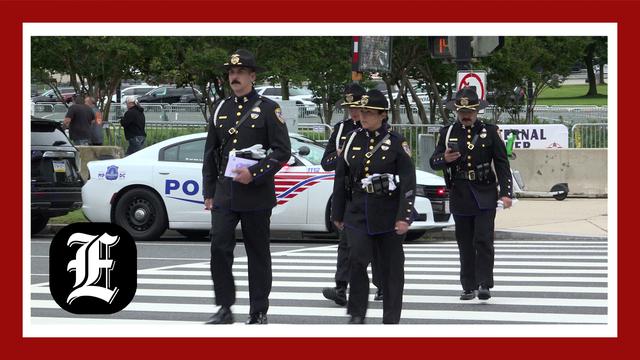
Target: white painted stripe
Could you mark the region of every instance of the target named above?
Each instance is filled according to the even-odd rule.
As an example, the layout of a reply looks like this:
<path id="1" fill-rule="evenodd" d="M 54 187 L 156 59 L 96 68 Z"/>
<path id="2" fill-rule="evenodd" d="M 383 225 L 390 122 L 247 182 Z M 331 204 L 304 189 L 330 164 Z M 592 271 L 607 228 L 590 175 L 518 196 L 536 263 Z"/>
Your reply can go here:
<path id="1" fill-rule="evenodd" d="M 607 307 L 607 300 L 603 299 L 593 299 L 559 298 L 503 297 L 499 296 L 492 298 L 491 303 L 495 305 L 543 306 L 574 307 Z M 196 298 L 213 298 L 213 290 L 195 290 L 173 289 L 136 289 L 136 296 L 163 297 Z M 467 302 L 460 301 L 457 296 L 434 296 L 412 295 L 403 295 L 403 303 L 434 304 L 466 304 Z M 269 296 L 269 300 L 297 300 L 320 301 L 329 301 L 318 291 L 314 292 L 271 292 Z M 34 287 L 31 291 L 32 294 L 50 294 L 49 289 L 42 287 Z M 236 298 L 241 299 L 249 299 L 249 295 L 248 291 L 236 291 Z"/>
<path id="2" fill-rule="evenodd" d="M 606 243 L 598 245 L 593 244 L 587 245 L 581 245 L 567 244 L 565 245 L 559 244 L 504 244 L 494 243 L 495 248 L 512 248 L 516 249 L 527 248 L 564 248 L 570 250 L 577 248 L 584 248 L 605 249 L 609 247 Z M 427 244 L 420 244 L 412 245 L 404 244 L 403 247 L 405 250 L 410 249 L 417 249 L 421 250 L 433 248 L 443 248 L 458 249 L 456 242 L 451 243 Z M 329 249 L 337 250 L 337 245 L 332 245 Z M 311 250 L 323 250 L 320 248 L 308 249 Z"/>
<path id="3" fill-rule="evenodd" d="M 403 319 L 443 320 L 490 321 L 514 322 L 579 323 L 607 323 L 607 315 L 602 315 L 539 313 L 504 312 L 484 311 L 486 306 L 478 305 L 478 311 L 421 310 L 402 310 Z M 215 310 L 214 305 L 190 304 L 136 303 L 130 303 L 123 311 L 130 312 L 134 311 L 147 312 L 190 313 L 212 314 Z M 345 308 L 298 307 L 288 306 L 270 306 L 268 313 L 272 315 L 297 316 L 314 316 L 347 317 Z M 32 309 L 60 309 L 53 300 L 32 300 Z M 382 315 L 382 309 L 369 309 L 366 317 L 380 319 Z M 234 305 L 232 310 L 237 313 L 248 313 L 250 307 L 246 305 Z"/>
<path id="4" fill-rule="evenodd" d="M 607 293 L 607 286 L 592 287 L 576 286 L 537 286 L 503 285 L 496 283 L 496 289 L 500 291 L 534 292 L 587 293 Z M 178 279 L 138 278 L 137 284 L 177 285 L 213 286 L 212 279 Z M 272 281 L 272 287 L 315 288 L 331 287 L 335 286 L 335 281 Z M 456 284 L 405 283 L 404 289 L 409 290 L 446 290 L 459 291 L 461 286 Z M 248 280 L 235 280 L 235 286 L 248 286 Z"/>
<path id="5" fill-rule="evenodd" d="M 565 241 L 532 240 L 495 240 L 494 243 L 496 246 L 507 245 L 529 245 L 533 246 L 542 245 L 544 246 L 549 245 L 566 245 L 571 246 L 576 245 L 580 246 L 599 245 L 607 245 L 609 241 L 573 241 L 569 240 Z M 447 246 L 456 246 L 456 240 L 448 240 L 450 241 L 445 241 L 418 243 L 405 243 L 404 246 L 413 247 Z"/>
<path id="6" fill-rule="evenodd" d="M 208 261 L 211 259 L 209 258 L 171 258 L 163 257 L 159 258 L 153 257 L 138 257 L 137 260 L 158 260 L 179 261 L 187 261 L 191 262 L 198 261 Z M 44 258 L 49 259 L 49 255 L 32 255 L 31 258 Z"/>
<path id="7" fill-rule="evenodd" d="M 584 260 L 589 259 L 607 261 L 607 256 L 572 255 L 527 255 L 509 254 L 502 257 L 518 259 L 547 259 L 576 260 Z M 405 258 L 454 258 L 458 259 L 459 257 L 458 253 L 452 254 L 421 254 L 405 253 Z M 336 257 L 336 253 L 296 253 L 295 257 Z M 287 257 L 287 255 L 281 257 Z"/>
<path id="8" fill-rule="evenodd" d="M 32 325 L 54 325 L 58 326 L 63 325 L 99 325 L 103 326 L 114 325 L 139 325 L 148 326 L 159 325 L 163 326 L 170 325 L 192 325 L 195 323 L 203 323 L 203 321 L 184 321 L 137 319 L 118 319 L 102 318 L 98 319 L 94 318 L 79 318 L 57 317 L 36 317 L 32 316 L 30 319 Z"/>
<path id="9" fill-rule="evenodd" d="M 502 255 L 514 253 L 514 254 L 527 253 L 570 253 L 568 256 L 578 255 L 582 253 L 589 253 L 589 254 L 605 256 L 607 255 L 607 250 L 589 249 L 582 250 L 578 249 L 508 249 L 496 248 L 496 254 L 502 254 Z M 404 249 L 405 254 L 409 254 L 416 253 L 414 254 L 429 253 L 453 253 L 458 254 L 458 249 L 456 248 L 445 249 L 439 248 L 430 248 L 418 249 L 412 248 L 406 249 Z M 335 257 L 336 250 L 326 252 L 326 248 L 321 250 L 312 252 L 315 256 L 321 256 L 318 254 L 333 254 Z"/>
<path id="10" fill-rule="evenodd" d="M 541 277 L 535 274 L 530 276 L 500 276 L 499 281 L 511 281 L 515 282 L 519 281 L 534 282 L 574 282 L 597 283 L 607 283 L 607 277 L 567 277 L 549 276 Z M 151 276 L 155 275 L 160 276 L 190 276 L 211 277 L 210 271 L 189 271 L 175 270 L 149 271 L 141 270 L 137 275 L 142 275 Z M 308 272 L 272 272 L 272 278 L 305 278 L 332 279 L 335 273 Z M 436 275 L 432 274 L 428 275 L 420 274 L 405 274 L 405 280 L 444 280 L 459 281 L 460 275 Z M 244 278 L 248 276 L 247 271 L 234 271 L 232 275 L 236 278 Z"/>
<path id="11" fill-rule="evenodd" d="M 609 272 L 604 269 L 539 269 L 517 268 L 500 268 L 494 270 L 494 274 L 509 273 L 515 273 L 548 274 L 553 273 L 560 274 L 606 274 Z M 272 265 L 272 270 L 291 270 L 314 271 L 335 271 L 336 265 Z M 405 267 L 405 272 L 459 272 L 459 267 Z M 191 269 L 209 269 L 209 264 L 204 265 L 196 264 L 191 266 L 187 264 L 173 267 L 165 267 L 168 269 L 172 268 Z M 248 264 L 242 264 L 234 263 L 233 269 L 248 269 Z M 160 270 L 158 269 L 145 269 L 146 273 L 152 270 Z"/>
<path id="12" fill-rule="evenodd" d="M 536 266 L 561 267 L 578 268 L 584 267 L 587 268 L 607 268 L 607 264 L 600 262 L 573 262 L 553 261 L 549 262 L 541 261 L 502 261 L 497 258 L 495 265 L 496 269 L 502 266 L 523 266 L 527 267 Z M 308 259 L 282 258 L 272 258 L 272 263 L 287 263 L 318 264 L 336 264 L 336 259 Z M 405 266 L 426 265 L 434 265 L 459 266 L 459 259 L 451 260 L 424 260 L 420 261 L 416 260 L 405 260 Z M 236 259 L 235 262 L 242 263 L 246 263 L 247 259 Z M 206 264 L 206 268 L 210 267 Z"/>

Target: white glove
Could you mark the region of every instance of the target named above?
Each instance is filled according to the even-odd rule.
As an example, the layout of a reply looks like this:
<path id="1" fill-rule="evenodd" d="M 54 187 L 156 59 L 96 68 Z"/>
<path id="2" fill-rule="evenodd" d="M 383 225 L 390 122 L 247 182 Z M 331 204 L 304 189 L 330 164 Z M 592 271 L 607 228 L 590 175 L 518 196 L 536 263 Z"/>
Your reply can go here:
<path id="1" fill-rule="evenodd" d="M 247 151 L 251 153 L 251 155 L 252 159 L 256 159 L 258 160 L 262 159 L 266 157 L 266 152 L 263 148 L 262 144 L 256 144 L 252 146 L 244 149 L 236 150 L 237 153 L 241 153 Z"/>

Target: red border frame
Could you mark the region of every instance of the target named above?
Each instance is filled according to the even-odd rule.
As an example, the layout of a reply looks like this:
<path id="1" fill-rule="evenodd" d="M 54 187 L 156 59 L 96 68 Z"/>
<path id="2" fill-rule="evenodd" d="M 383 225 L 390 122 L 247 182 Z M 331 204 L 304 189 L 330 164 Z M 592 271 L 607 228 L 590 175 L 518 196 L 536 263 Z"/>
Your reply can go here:
<path id="1" fill-rule="evenodd" d="M 623 352 L 634 354 L 633 327 L 639 317 L 632 307 L 634 286 L 629 283 L 636 269 L 632 267 L 633 257 L 638 246 L 631 232 L 632 201 L 619 202 L 618 210 L 618 337 L 589 339 L 568 338 L 556 339 L 489 339 L 485 338 L 461 339 L 416 338 L 412 339 L 370 338 L 328 339 L 250 338 L 195 339 L 191 338 L 167 339 L 140 338 L 96 339 L 59 338 L 34 339 L 22 337 L 22 225 L 22 187 L 27 183 L 21 179 L 22 169 L 22 123 L 14 119 L 22 119 L 22 91 L 17 98 L 13 90 L 4 99 L 16 99 L 3 121 L 5 126 L 4 148 L 11 154 L 3 159 L 5 211 L 2 276 L 3 342 L 4 354 L 26 357 L 42 355 L 46 357 L 79 356 L 100 359 L 139 356 L 162 358 L 200 354 L 215 357 L 227 355 L 234 357 L 267 357 L 321 359 L 353 353 L 370 359 L 384 356 L 416 353 L 426 357 L 437 355 L 456 357 L 463 356 L 485 356 L 491 358 L 533 357 L 556 358 L 562 356 L 587 358 L 624 357 Z M 292 22 L 417 22 L 459 22 L 470 15 L 487 22 L 612 22 L 618 24 L 618 104 L 638 102 L 631 94 L 631 81 L 624 76 L 632 71 L 636 61 L 639 5 L 625 1 L 609 2 L 605 1 L 483 2 L 442 2 L 428 3 L 393 1 L 341 2 L 336 1 L 320 3 L 316 1 L 276 2 L 230 1 L 218 4 L 201 2 L 168 2 L 139 0 L 126 2 L 101 2 L 95 6 L 86 2 L 5 2 L 0 17 L 6 57 L 2 58 L 6 89 L 15 89 L 14 83 L 22 85 L 22 24 L 26 22 Z M 634 167 L 632 130 L 618 133 L 618 163 Z M 618 178 L 618 192 L 626 197 L 631 188 L 632 177 L 626 174 Z M 629 107 L 618 107 L 618 118 L 635 116 Z"/>

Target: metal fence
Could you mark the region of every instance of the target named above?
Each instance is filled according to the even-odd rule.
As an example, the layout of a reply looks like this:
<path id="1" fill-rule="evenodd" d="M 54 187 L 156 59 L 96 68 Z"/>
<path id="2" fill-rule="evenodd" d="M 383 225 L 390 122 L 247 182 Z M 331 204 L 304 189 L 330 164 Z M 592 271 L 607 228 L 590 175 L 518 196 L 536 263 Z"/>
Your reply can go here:
<path id="1" fill-rule="evenodd" d="M 608 124 L 604 123 L 599 123 L 591 124 L 583 123 L 581 124 L 576 124 L 572 126 L 570 134 L 570 147 L 575 148 L 608 148 Z"/>

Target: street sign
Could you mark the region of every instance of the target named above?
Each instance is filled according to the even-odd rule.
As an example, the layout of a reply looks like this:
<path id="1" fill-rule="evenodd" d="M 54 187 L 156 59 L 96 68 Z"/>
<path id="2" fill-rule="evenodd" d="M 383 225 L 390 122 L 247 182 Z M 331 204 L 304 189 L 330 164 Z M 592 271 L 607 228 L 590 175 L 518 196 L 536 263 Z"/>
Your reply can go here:
<path id="1" fill-rule="evenodd" d="M 456 87 L 456 91 L 457 91 L 465 87 L 474 86 L 478 95 L 479 99 L 486 100 L 487 86 L 486 87 L 487 82 L 486 79 L 487 75 L 486 71 L 468 71 L 458 71 L 457 76 Z M 480 110 L 479 113 L 484 113 L 484 110 Z"/>

